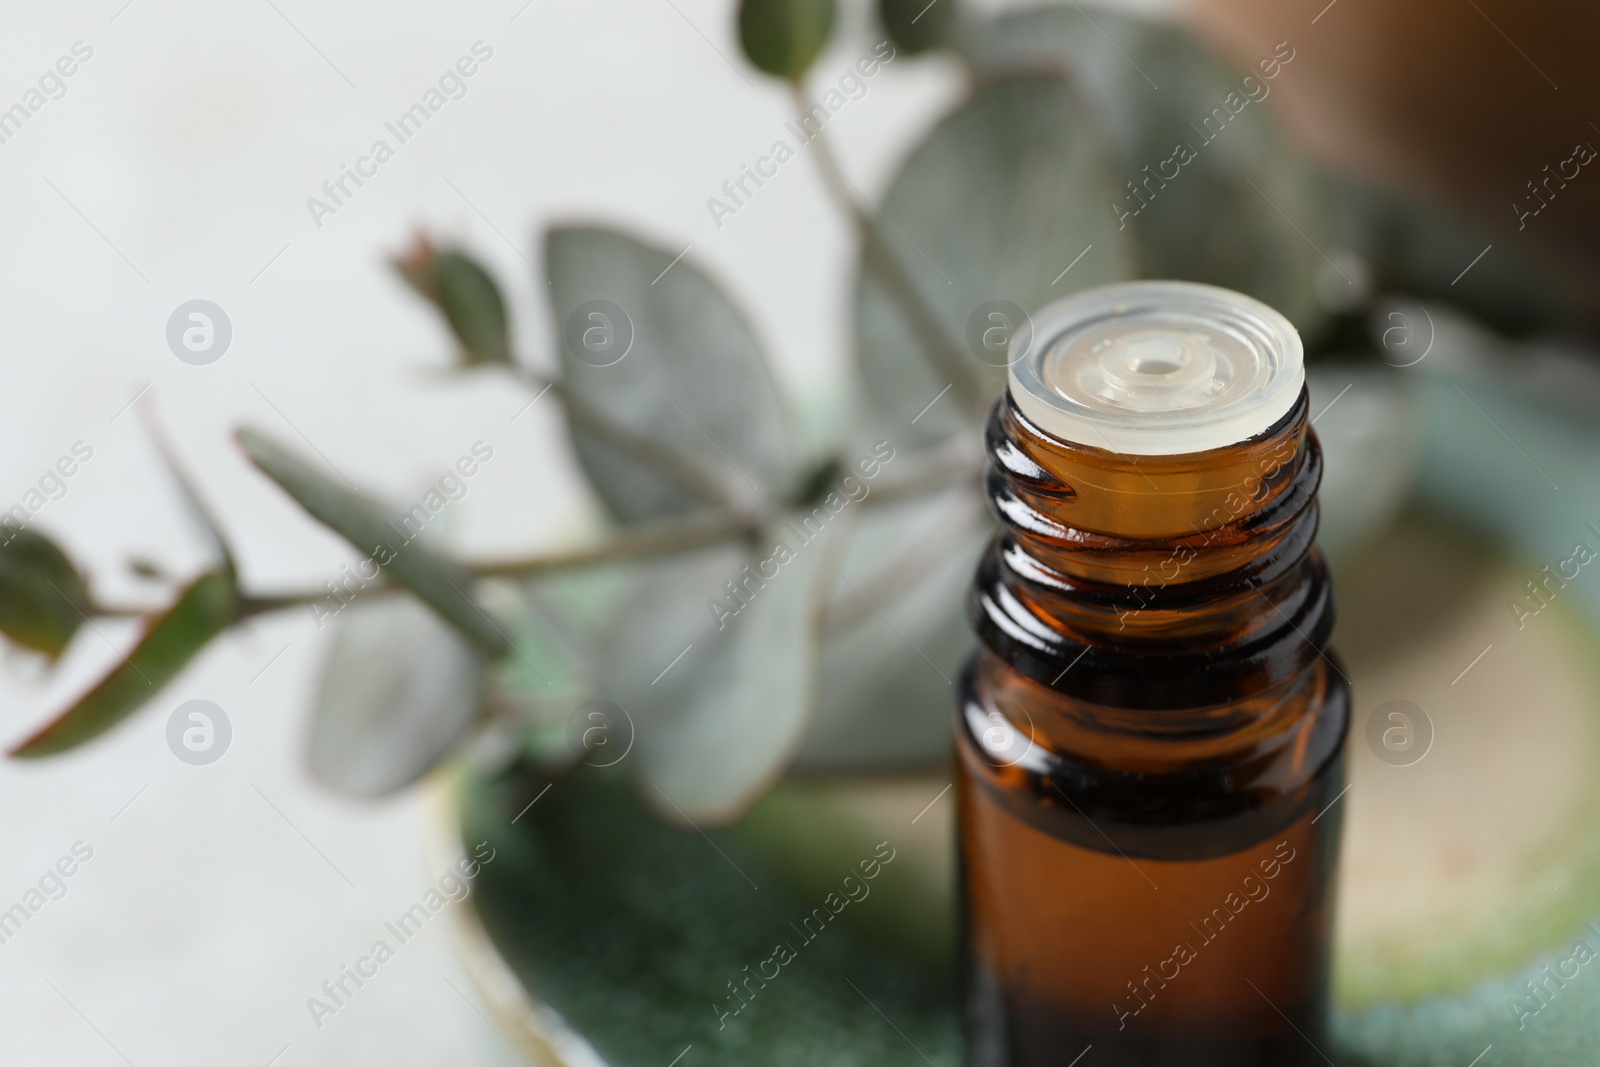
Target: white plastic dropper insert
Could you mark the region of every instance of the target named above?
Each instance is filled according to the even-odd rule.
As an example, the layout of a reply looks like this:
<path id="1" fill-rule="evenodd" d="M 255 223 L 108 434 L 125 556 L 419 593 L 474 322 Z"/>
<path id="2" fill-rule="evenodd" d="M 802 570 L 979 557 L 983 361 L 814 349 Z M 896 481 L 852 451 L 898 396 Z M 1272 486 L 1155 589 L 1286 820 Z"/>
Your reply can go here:
<path id="1" fill-rule="evenodd" d="M 1303 347 L 1298 333 L 1284 316 L 1260 301 L 1220 287 L 1176 281 L 1142 281 L 1091 288 L 1044 307 L 1014 336 L 1009 353 L 1009 392 L 1022 414 L 1047 434 L 1073 444 L 1133 455 L 1174 455 L 1201 452 L 1238 443 L 1268 430 L 1294 406 L 1304 386 Z"/>

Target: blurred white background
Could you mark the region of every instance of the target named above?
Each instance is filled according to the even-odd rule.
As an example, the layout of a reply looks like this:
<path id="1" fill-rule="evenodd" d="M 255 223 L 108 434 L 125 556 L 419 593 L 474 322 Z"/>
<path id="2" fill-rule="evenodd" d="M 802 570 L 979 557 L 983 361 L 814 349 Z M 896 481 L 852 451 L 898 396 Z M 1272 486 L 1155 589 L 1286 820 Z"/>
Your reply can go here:
<path id="1" fill-rule="evenodd" d="M 519 0 L 434 4 L 100 0 L 76 5 L 9 5 L 0 19 L 0 108 L 10 107 L 80 40 L 93 54 L 1 147 L 0 297 L 0 510 L 18 502 L 81 439 L 94 453 L 32 521 L 87 567 L 102 600 L 154 604 L 163 587 L 133 577 L 125 561 L 139 555 L 184 578 L 209 559 L 142 427 L 141 407 L 165 424 L 232 540 L 249 590 L 315 587 L 356 557 L 248 466 L 230 436 L 249 421 L 304 453 L 319 452 L 366 493 L 409 502 L 477 439 L 493 445 L 495 456 L 445 516 L 452 548 L 485 555 L 557 543 L 592 520 L 593 507 L 570 472 L 552 403 L 516 416 L 529 396 L 492 375 L 449 377 L 447 335 L 384 263 L 421 226 L 463 241 L 493 265 L 512 298 L 523 356 L 543 362 L 553 333 L 543 314 L 537 234 L 548 221 L 582 217 L 634 228 L 710 267 L 754 318 L 797 405 L 825 400 L 849 357 L 845 321 L 852 276 L 847 236 L 803 157 L 717 229 L 704 202 L 778 136 L 789 112 L 785 92 L 738 59 L 733 5 L 725 0 Z M 444 923 L 433 924 L 319 1030 L 305 1003 L 438 876 L 423 861 L 421 795 L 361 806 L 323 792 L 303 772 L 304 710 L 325 640 L 308 613 L 289 611 L 214 644 L 143 712 L 88 749 L 33 764 L 0 763 L 7 832 L 0 858 L 0 909 L 11 906 L 78 840 L 94 849 L 67 889 L 0 947 L 0 1063 L 412 1064 L 520 1062 L 473 1005 Z M 894 61 L 830 128 L 853 182 L 870 192 L 955 93 L 957 73 L 943 59 Z M 22 739 L 115 660 L 134 628 L 103 623 L 82 630 L 56 672 L 15 653 L 0 665 L 4 741 Z M 318 228 L 305 203 L 368 147 L 478 40 L 494 50 L 467 87 Z M 164 741 L 167 716 L 191 698 L 216 702 L 234 727 L 227 755 L 208 767 L 180 763 Z M 172 310 L 197 297 L 222 307 L 234 336 L 220 361 L 197 367 L 177 360 L 164 339 Z M 865 4 L 843 4 L 844 31 L 815 74 L 820 88 L 876 42 Z"/>

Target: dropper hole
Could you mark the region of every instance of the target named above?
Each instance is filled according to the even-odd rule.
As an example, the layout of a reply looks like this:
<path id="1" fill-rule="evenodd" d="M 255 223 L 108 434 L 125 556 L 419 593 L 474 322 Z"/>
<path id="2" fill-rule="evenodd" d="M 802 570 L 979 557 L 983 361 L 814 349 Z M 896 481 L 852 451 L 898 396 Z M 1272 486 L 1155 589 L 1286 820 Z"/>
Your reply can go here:
<path id="1" fill-rule="evenodd" d="M 1155 358 L 1132 356 L 1127 362 L 1130 368 L 1134 373 L 1157 376 L 1170 374 L 1182 369 L 1179 363 L 1169 359 L 1159 357 Z"/>
<path id="2" fill-rule="evenodd" d="M 1134 374 L 1149 376 L 1161 376 L 1173 374 L 1185 368 L 1191 360 L 1191 355 L 1186 345 L 1181 341 L 1171 337 L 1148 336 L 1129 340 L 1121 354 L 1120 361 L 1125 369 Z"/>

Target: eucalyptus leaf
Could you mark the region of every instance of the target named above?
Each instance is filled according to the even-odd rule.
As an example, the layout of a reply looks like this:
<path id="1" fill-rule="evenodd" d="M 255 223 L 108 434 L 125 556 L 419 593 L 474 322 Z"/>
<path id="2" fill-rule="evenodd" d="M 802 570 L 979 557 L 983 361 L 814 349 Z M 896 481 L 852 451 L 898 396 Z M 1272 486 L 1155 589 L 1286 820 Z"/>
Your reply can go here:
<path id="1" fill-rule="evenodd" d="M 92 688 L 61 715 L 11 751 L 11 755 L 24 758 L 46 756 L 74 748 L 106 732 L 160 692 L 204 646 L 233 622 L 237 604 L 235 582 L 230 572 L 209 573 L 192 582 L 167 612 L 151 617 L 138 644 Z"/>
<path id="2" fill-rule="evenodd" d="M 1306 383 L 1315 417 L 1314 430 L 1323 451 L 1324 471 L 1318 494 L 1319 512 L 1317 543 L 1334 568 L 1341 568 L 1382 535 L 1396 518 L 1415 488 L 1422 445 L 1421 404 L 1403 371 L 1380 365 L 1375 359 L 1350 359 L 1334 361 L 1320 360 L 1307 368 Z"/>
<path id="3" fill-rule="evenodd" d="M 685 832 L 660 824 L 616 773 L 581 766 L 551 785 L 521 777 L 470 782 L 460 799 L 463 840 L 487 843 L 493 861 L 482 864 L 471 899 L 492 940 L 526 987 L 578 1032 L 610 1067 L 664 1067 L 691 1045 L 683 1067 L 955 1067 L 963 1061 L 956 985 L 948 974 L 928 971 L 857 933 L 882 923 L 905 896 L 905 881 L 923 876 L 899 834 L 874 839 L 835 868 L 829 897 L 812 887 L 791 887 L 729 831 Z M 844 876 L 854 875 L 860 899 L 842 904 Z M 863 883 L 860 863 L 890 857 Z M 841 910 L 836 921 L 818 919 L 833 907 Z"/>
<path id="4" fill-rule="evenodd" d="M 688 256 L 653 248 L 619 232 L 600 228 L 557 228 L 546 237 L 546 259 L 565 390 L 576 401 L 627 429 L 654 453 L 665 453 L 694 465 L 725 499 L 747 504 L 780 498 L 791 489 L 795 476 L 783 402 L 760 345 L 743 315 Z M 595 434 L 580 418 L 567 419 L 577 457 L 599 496 L 616 517 L 629 522 L 672 515 L 704 506 L 708 502 Z"/>
<path id="5" fill-rule="evenodd" d="M 1006 340 L 1024 326 L 1019 318 L 1076 289 L 1127 277 L 1130 263 L 1125 239 L 1103 207 L 1113 191 L 1102 146 L 1067 82 L 1051 75 L 1024 75 L 991 82 L 940 123 L 908 159 L 881 203 L 880 234 L 935 314 L 985 395 L 999 394 L 1006 378 Z M 930 368 L 901 312 L 876 275 L 863 269 L 858 279 L 856 321 L 858 353 L 867 388 L 898 424 L 925 440 L 946 437 L 970 425 L 945 391 L 950 382 Z"/>
<path id="6" fill-rule="evenodd" d="M 150 436 L 178 489 L 186 512 L 195 528 L 210 545 L 219 557 L 221 568 L 231 573 L 238 573 L 231 548 L 219 522 L 204 501 L 199 489 L 149 408 L 145 410 L 145 426 Z"/>
<path id="7" fill-rule="evenodd" d="M 435 305 L 443 315 L 460 346 L 462 358 L 467 365 L 507 362 L 510 357 L 510 323 L 504 300 L 492 276 L 473 258 L 457 250 L 437 250 L 422 237 L 410 252 L 394 261 L 395 268 L 413 288 Z"/>
<path id="8" fill-rule="evenodd" d="M 808 725 L 815 695 L 817 612 L 822 592 L 816 579 L 835 563 L 848 515 L 808 528 L 799 517 L 762 534 L 748 553 L 741 547 L 727 547 L 674 558 L 642 567 L 606 656 L 601 693 L 618 704 L 635 722 L 637 767 L 645 797 L 669 822 L 700 824 L 729 822 L 755 801 L 788 764 Z"/>
<path id="9" fill-rule="evenodd" d="M 511 647 L 498 626 L 468 593 L 471 579 L 465 570 L 431 553 L 389 522 L 375 503 L 340 486 L 260 432 L 247 427 L 237 431 L 238 440 L 251 460 L 313 516 L 372 558 L 397 584 L 404 586 L 486 652 L 497 656 Z"/>
<path id="10" fill-rule="evenodd" d="M 449 251 L 438 254 L 436 264 L 441 308 L 460 343 L 468 364 L 503 362 L 508 359 L 510 347 L 508 314 L 498 287 L 487 271 L 476 262 L 463 254 Z"/>
<path id="11" fill-rule="evenodd" d="M 1496 241 L 1493 230 L 1449 207 L 1370 184 L 1342 174 L 1324 173 L 1321 181 L 1342 242 L 1362 256 L 1376 293 L 1396 293 L 1453 304 L 1499 331 L 1508 334 L 1556 333 L 1572 329 L 1580 305 L 1569 275 L 1514 242 Z"/>
<path id="12" fill-rule="evenodd" d="M 1268 112 L 1277 78 L 1293 77 L 1295 50 L 1288 42 L 1253 65 L 1222 61 L 1183 28 L 1077 5 L 1036 9 L 997 19 L 985 29 L 975 52 L 992 71 L 1050 66 L 1068 69 L 1089 96 L 1114 141 L 1116 177 L 1110 195 L 1085 196 L 1087 204 L 1137 241 L 1141 276 L 1205 282 L 1245 292 L 1282 311 L 1306 334 L 1314 334 L 1325 317 L 1317 295 L 1319 280 L 1336 296 L 1358 296 L 1358 279 L 1323 255 L 1336 251 L 1313 172 Z"/>
<path id="13" fill-rule="evenodd" d="M 334 623 L 334 633 L 313 707 L 308 748 L 311 771 L 324 784 L 349 795 L 368 797 L 389 793 L 415 782 L 440 761 L 464 737 L 478 717 L 483 697 L 484 657 L 477 649 L 424 605 L 409 597 L 393 597 L 379 603 L 354 606 Z"/>
<path id="14" fill-rule="evenodd" d="M 84 579 L 67 555 L 48 537 L 30 529 L 0 523 L 0 631 L 18 643 L 56 657 L 66 648 L 83 618 L 90 598 Z"/>
<path id="15" fill-rule="evenodd" d="M 959 673 L 975 647 L 966 609 L 978 558 L 993 529 L 975 493 L 964 488 L 928 498 L 875 508 L 862 518 L 844 562 L 830 615 L 844 618 L 824 631 L 817 716 L 794 763 L 798 771 L 830 773 L 940 766 L 948 762 L 951 748 L 951 724 Z M 897 577 L 894 590 L 878 591 L 884 580 Z"/>
<path id="16" fill-rule="evenodd" d="M 827 42 L 836 17 L 836 0 L 741 0 L 738 16 L 739 37 L 745 54 L 755 66 L 767 73 L 797 81 L 811 65 Z"/>

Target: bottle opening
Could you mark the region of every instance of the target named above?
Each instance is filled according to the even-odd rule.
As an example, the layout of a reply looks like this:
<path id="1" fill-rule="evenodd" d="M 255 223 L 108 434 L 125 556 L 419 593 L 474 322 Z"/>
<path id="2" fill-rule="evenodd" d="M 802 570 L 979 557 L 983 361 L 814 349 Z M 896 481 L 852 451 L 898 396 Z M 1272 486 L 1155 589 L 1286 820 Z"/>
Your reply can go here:
<path id="1" fill-rule="evenodd" d="M 1160 281 L 1123 283 L 1086 290 L 1044 308 L 1033 316 L 1033 329 L 1016 336 L 1010 362 L 1010 391 L 1019 409 L 1044 432 L 1073 444 L 1138 455 L 1169 455 L 1199 452 L 1235 444 L 1266 431 L 1290 410 L 1304 386 L 1303 346 L 1291 322 L 1269 306 L 1231 290 L 1193 283 Z"/>

